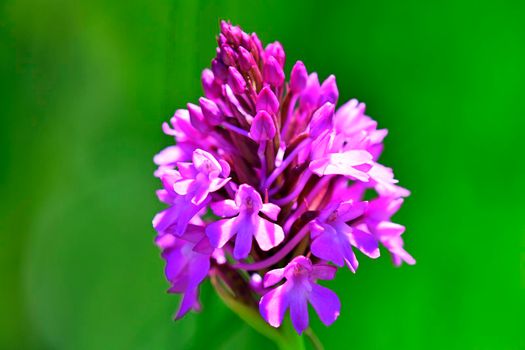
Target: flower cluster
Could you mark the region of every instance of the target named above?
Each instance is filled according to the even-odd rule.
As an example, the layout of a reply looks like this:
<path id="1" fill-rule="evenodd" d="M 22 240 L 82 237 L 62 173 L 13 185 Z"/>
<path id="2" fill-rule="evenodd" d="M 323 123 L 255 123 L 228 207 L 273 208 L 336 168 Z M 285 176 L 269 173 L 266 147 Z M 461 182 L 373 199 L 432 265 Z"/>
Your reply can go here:
<path id="1" fill-rule="evenodd" d="M 287 309 L 297 333 L 301 333 L 309 326 L 308 303 L 312 305 L 323 324 L 330 325 L 340 314 L 340 303 L 336 294 L 316 281 L 334 279 L 337 268 L 347 268 L 354 272 L 359 268 L 356 250 L 371 258 L 380 257 L 380 244 L 390 253 L 396 265 L 416 263 L 403 247 L 404 227 L 391 221 L 410 191 L 398 186 L 391 169 L 378 163 L 387 131 L 376 127 L 378 123 L 365 114 L 365 105 L 353 99 L 336 108 L 339 94 L 334 75 L 320 82 L 316 73 L 308 73 L 303 62 L 294 63 L 288 82 L 284 79 L 285 52 L 278 41 L 264 47 L 256 34 L 247 34 L 238 27 L 222 21 L 216 56 L 202 74 L 203 95 L 198 102 L 176 111 L 170 122 L 163 125 L 163 132 L 175 138 L 176 144 L 168 147 L 155 156 L 154 161 L 158 166 L 155 175 L 162 181 L 162 189 L 157 191 L 158 198 L 169 206 L 154 217 L 153 225 L 158 234 L 156 240 L 166 262 L 165 274 L 171 286 L 168 291 L 184 295 L 176 317 L 180 318 L 191 309 L 199 309 L 198 292 L 200 283 L 209 276 L 224 283 L 237 299 L 248 307 L 258 309 L 262 317 L 273 327 L 280 327 Z"/>

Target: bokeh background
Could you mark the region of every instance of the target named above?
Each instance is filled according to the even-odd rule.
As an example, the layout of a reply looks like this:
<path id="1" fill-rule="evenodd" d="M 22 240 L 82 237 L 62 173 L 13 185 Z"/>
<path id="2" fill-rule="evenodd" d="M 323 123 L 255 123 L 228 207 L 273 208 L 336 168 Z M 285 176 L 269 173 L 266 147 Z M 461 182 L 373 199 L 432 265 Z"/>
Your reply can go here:
<path id="1" fill-rule="evenodd" d="M 506 1 L 369 1 L 206 1 L 142 0 L 114 1 L 8 0 L 0 3 L 0 171 L 0 349 L 272 349 L 272 344 L 245 325 L 219 301 L 208 283 L 203 286 L 204 312 L 174 323 L 171 319 L 179 297 L 167 294 L 162 262 L 152 240 L 151 216 L 162 207 L 155 199 L 152 156 L 171 141 L 159 127 L 174 111 L 200 96 L 200 72 L 213 58 L 219 19 L 229 19 L 249 31 L 256 31 L 265 42 L 280 40 L 286 49 L 288 71 L 297 58 L 324 77 L 336 74 L 342 101 L 354 97 L 366 102 L 369 114 L 390 130 L 382 161 L 395 169 L 397 178 L 413 193 L 395 219 L 407 226 L 406 245 L 419 263 L 394 269 L 385 253 L 378 261 L 363 259 L 357 275 L 342 271 L 329 286 L 338 292 L 343 302 L 342 316 L 328 329 L 313 316 L 313 326 L 328 349 L 522 349 L 525 227 L 523 150 L 525 51 L 524 6 Z M 516 273 L 516 246 L 520 256 L 520 272 Z"/>

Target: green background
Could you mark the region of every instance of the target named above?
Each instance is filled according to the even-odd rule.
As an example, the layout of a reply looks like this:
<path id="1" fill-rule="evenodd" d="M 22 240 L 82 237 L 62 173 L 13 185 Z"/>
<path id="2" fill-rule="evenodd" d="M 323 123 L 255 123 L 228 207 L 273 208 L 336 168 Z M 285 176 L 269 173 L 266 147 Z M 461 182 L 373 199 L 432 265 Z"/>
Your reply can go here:
<path id="1" fill-rule="evenodd" d="M 174 323 L 171 319 L 179 297 L 166 294 L 161 260 L 152 240 L 151 216 L 162 207 L 155 198 L 152 156 L 171 141 L 161 133 L 160 125 L 188 101 L 196 101 L 201 92 L 199 73 L 213 58 L 219 18 L 229 19 L 268 42 L 279 39 L 287 50 L 287 70 L 297 58 L 322 77 L 336 74 L 342 101 L 355 97 L 367 103 L 367 112 L 390 130 L 382 162 L 395 168 L 397 178 L 413 193 L 395 219 L 407 226 L 406 246 L 419 263 L 394 269 L 386 255 L 375 261 L 363 258 L 357 275 L 342 270 L 335 281 L 325 284 L 337 291 L 343 303 L 341 318 L 328 329 L 312 314 L 313 326 L 328 349 L 519 349 L 522 344 L 525 246 L 523 140 L 525 53 L 524 7 L 505 1 L 368 2 L 346 1 L 166 1 L 41 1 L 13 0 L 0 2 L 0 116 L 0 349 L 272 349 L 272 345 L 223 306 L 207 283 L 203 288 L 204 311 Z M 520 252 L 520 272 L 516 271 L 516 246 Z"/>

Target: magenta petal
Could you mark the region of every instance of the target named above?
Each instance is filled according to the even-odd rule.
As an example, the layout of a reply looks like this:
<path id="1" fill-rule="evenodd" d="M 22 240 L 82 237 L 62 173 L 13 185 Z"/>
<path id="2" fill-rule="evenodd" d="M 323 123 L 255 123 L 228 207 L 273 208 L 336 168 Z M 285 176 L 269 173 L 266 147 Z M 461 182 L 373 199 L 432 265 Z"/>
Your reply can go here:
<path id="1" fill-rule="evenodd" d="M 254 235 L 260 248 L 264 251 L 267 251 L 280 244 L 284 239 L 284 233 L 282 228 L 278 225 L 268 221 L 262 218 L 258 217 L 256 224 Z"/>
<path id="2" fill-rule="evenodd" d="M 395 265 L 400 266 L 403 260 L 410 265 L 414 265 L 416 262 L 414 258 L 410 254 L 404 250 L 403 245 L 404 243 L 402 237 L 395 237 L 390 239 L 382 241 L 382 243 L 389 251 L 392 255 L 393 260 Z"/>
<path id="3" fill-rule="evenodd" d="M 334 75 L 330 75 L 322 84 L 320 88 L 321 92 L 321 97 L 320 104 L 324 103 L 325 102 L 329 102 L 333 104 L 336 104 L 339 96 L 339 93 L 336 82 L 336 79 Z"/>
<path id="4" fill-rule="evenodd" d="M 230 199 L 214 203 L 211 204 L 211 208 L 214 214 L 215 214 L 222 217 L 231 217 L 236 215 L 239 213 L 239 209 L 234 201 Z"/>
<path id="5" fill-rule="evenodd" d="M 256 230 L 257 222 L 254 222 L 253 218 L 245 217 L 246 218 L 241 218 L 237 217 L 237 234 L 234 247 L 233 256 L 237 259 L 241 259 L 246 258 L 249 254 L 252 246 L 253 234 Z"/>
<path id="6" fill-rule="evenodd" d="M 325 231 L 317 236 L 311 243 L 311 250 L 312 254 L 319 258 L 329 261 L 340 267 L 344 266 L 344 252 L 342 247 L 342 243 L 339 239 L 337 234 L 331 226 L 327 225 L 323 225 Z"/>
<path id="7" fill-rule="evenodd" d="M 221 220 L 209 224 L 206 228 L 206 234 L 210 240 L 211 245 L 216 248 L 222 248 L 235 234 L 236 218 Z"/>
<path id="8" fill-rule="evenodd" d="M 220 178 L 216 178 L 212 180 L 209 186 L 209 192 L 214 192 L 218 190 L 227 184 L 231 179 L 232 178 L 224 178 L 226 179 Z"/>
<path id="9" fill-rule="evenodd" d="M 310 126 L 309 131 L 311 137 L 315 138 L 322 134 L 323 132 L 330 131 L 332 127 L 333 123 L 333 118 L 335 106 L 331 102 L 327 102 L 314 112 L 311 118 Z"/>
<path id="10" fill-rule="evenodd" d="M 316 239 L 317 237 L 325 232 L 325 227 L 316 220 L 312 221 L 308 224 L 311 233 L 311 237 L 312 239 Z"/>
<path id="11" fill-rule="evenodd" d="M 203 115 L 206 121 L 212 125 L 217 125 L 221 123 L 224 119 L 224 115 L 220 109 L 215 102 L 207 98 L 201 97 L 199 101 Z"/>
<path id="12" fill-rule="evenodd" d="M 179 240 L 174 248 L 167 250 L 163 251 L 163 257 L 166 261 L 164 272 L 167 279 L 172 285 L 172 292 L 181 292 L 187 287 L 188 281 L 187 266 L 190 261 L 182 253 L 181 244 Z M 189 246 L 188 243 L 183 243 L 182 246 Z M 173 285 L 176 287 L 173 290 Z M 183 285 L 179 288 L 179 285 Z"/>
<path id="13" fill-rule="evenodd" d="M 229 163 L 226 161 L 220 158 L 219 163 L 220 164 L 222 169 L 221 174 L 224 177 L 228 177 L 230 173 L 231 169 Z"/>
<path id="14" fill-rule="evenodd" d="M 405 231 L 405 227 L 401 225 L 392 222 L 386 221 L 380 221 L 374 228 L 375 233 L 382 238 L 391 238 L 399 236 Z"/>
<path id="15" fill-rule="evenodd" d="M 191 189 L 191 186 L 195 183 L 195 179 L 183 179 L 185 180 L 180 180 L 175 182 L 173 185 L 173 189 L 177 194 L 181 195 L 185 195 L 189 193 Z"/>
<path id="16" fill-rule="evenodd" d="M 186 153 L 180 148 L 180 146 L 175 145 L 173 146 L 169 146 L 164 149 L 156 155 L 154 157 L 154 163 L 158 165 L 167 165 L 174 164 L 179 161 L 183 159 Z"/>
<path id="17" fill-rule="evenodd" d="M 209 69 L 204 69 L 202 73 L 201 78 L 203 89 L 206 97 L 210 99 L 219 97 L 220 95 L 220 87 L 215 80 L 213 72 Z"/>
<path id="18" fill-rule="evenodd" d="M 351 244 L 359 249 L 363 253 L 371 258 L 375 258 L 379 257 L 380 253 L 379 251 L 378 242 L 374 236 L 368 233 L 355 228 L 353 228 L 350 234 L 350 238 Z"/>
<path id="19" fill-rule="evenodd" d="M 359 202 L 347 201 L 349 202 L 344 202 L 339 205 L 338 210 L 338 215 L 341 221 L 346 222 L 355 219 L 363 214 L 367 208 L 368 202 Z"/>
<path id="20" fill-rule="evenodd" d="M 281 66 L 284 66 L 285 60 L 285 53 L 283 48 L 281 44 L 277 41 L 267 45 L 265 49 L 265 54 L 269 56 L 273 56 Z"/>
<path id="21" fill-rule="evenodd" d="M 367 212 L 367 216 L 371 219 L 375 221 L 389 221 L 392 216 L 397 212 L 404 201 L 402 198 L 395 199 L 388 197 L 381 197 L 371 201 L 368 208 Z"/>
<path id="22" fill-rule="evenodd" d="M 191 178 L 195 178 L 197 174 L 197 172 L 192 162 L 177 162 L 177 167 L 179 171 L 182 178 L 187 178 L 185 179 Z"/>
<path id="23" fill-rule="evenodd" d="M 200 186 L 196 188 L 191 199 L 191 203 L 195 205 L 199 205 L 205 201 L 207 199 L 210 192 L 210 188 L 204 184 L 200 184 Z"/>
<path id="24" fill-rule="evenodd" d="M 200 106 L 195 105 L 191 103 L 188 103 L 187 106 L 189 113 L 191 124 L 194 128 L 203 133 L 209 132 L 208 131 L 209 127 L 205 120 Z"/>
<path id="25" fill-rule="evenodd" d="M 239 45 L 239 56 L 238 58 L 240 67 L 242 72 L 247 72 L 256 64 L 254 59 L 250 52 L 243 47 Z"/>
<path id="26" fill-rule="evenodd" d="M 285 77 L 283 70 L 281 66 L 273 56 L 269 56 L 264 63 L 263 70 L 263 75 L 265 82 L 269 83 L 273 86 L 278 87 L 282 85 L 284 81 Z"/>
<path id="27" fill-rule="evenodd" d="M 172 199 L 172 195 L 166 190 L 165 189 L 161 189 L 156 191 L 157 198 L 162 202 L 166 204 L 171 204 Z"/>
<path id="28" fill-rule="evenodd" d="M 339 299 L 335 293 L 327 288 L 320 286 L 316 284 L 312 284 L 312 289 L 310 293 L 308 298 L 314 309 L 323 323 L 328 326 L 332 324 L 338 317 L 340 313 L 341 304 Z"/>
<path id="29" fill-rule="evenodd" d="M 155 230 L 160 232 L 163 231 L 172 224 L 177 215 L 176 207 L 175 209 L 173 206 L 162 211 L 155 215 L 152 222 L 153 226 Z"/>
<path id="30" fill-rule="evenodd" d="M 262 141 L 271 140 L 275 136 L 276 130 L 275 124 L 271 116 L 267 111 L 261 110 L 256 115 L 252 122 L 249 134 L 252 139 L 256 141 Z"/>
<path id="31" fill-rule="evenodd" d="M 366 172 L 359 170 L 358 165 L 368 164 L 372 161 L 372 157 L 369 152 L 358 150 L 354 150 L 341 153 L 332 153 L 323 158 L 312 161 L 309 166 L 312 171 L 318 175 L 344 175 L 364 182 L 368 182 L 369 176 Z"/>
<path id="32" fill-rule="evenodd" d="M 308 308 L 307 300 L 304 297 L 301 290 L 301 293 L 294 294 L 296 293 L 291 293 L 289 300 L 290 306 L 290 315 L 292 323 L 298 334 L 302 334 L 303 331 L 307 328 L 309 323 Z M 312 285 L 313 288 L 313 282 Z"/>
<path id="33" fill-rule="evenodd" d="M 259 310 L 263 318 L 272 326 L 276 328 L 280 326 L 284 317 L 285 312 L 288 307 L 288 297 L 287 299 L 285 284 L 270 291 L 263 296 L 260 301 L 259 306 Z"/>
<path id="34" fill-rule="evenodd" d="M 187 314 L 187 312 L 191 310 L 193 308 L 198 304 L 198 288 L 196 287 L 192 289 L 185 292 L 182 299 L 181 303 L 175 317 L 176 320 L 180 319 Z"/>
<path id="35" fill-rule="evenodd" d="M 201 239 L 201 240 L 197 242 L 193 249 L 193 251 L 194 251 L 201 254 L 212 255 L 213 251 L 214 253 L 214 248 L 212 247 L 208 237 L 206 236 Z"/>
<path id="36" fill-rule="evenodd" d="M 313 266 L 312 271 L 312 279 L 330 280 L 334 279 L 337 269 L 336 267 L 326 264 L 318 264 Z"/>
<path id="37" fill-rule="evenodd" d="M 256 108 L 257 112 L 263 110 L 271 114 L 277 113 L 279 109 L 279 103 L 277 98 L 270 88 L 266 85 L 259 93 L 256 100 Z"/>
<path id="38" fill-rule="evenodd" d="M 228 69 L 228 83 L 232 89 L 235 94 L 242 94 L 244 91 L 246 87 L 246 82 L 243 77 L 241 73 L 235 68 L 231 65 Z"/>
<path id="39" fill-rule="evenodd" d="M 295 93 L 299 93 L 305 88 L 308 77 L 307 71 L 305 66 L 303 62 L 297 61 L 292 69 L 290 79 L 290 87 L 291 91 Z"/>
<path id="40" fill-rule="evenodd" d="M 271 219 L 273 220 L 277 220 L 279 212 L 280 212 L 281 208 L 278 206 L 272 203 L 266 203 L 262 205 L 261 213 L 262 212 L 263 213 Z"/>
<path id="41" fill-rule="evenodd" d="M 300 102 L 301 108 L 306 109 L 310 109 L 318 107 L 319 94 L 320 86 L 317 73 L 313 73 L 308 76 L 306 85 L 302 92 Z"/>
<path id="42" fill-rule="evenodd" d="M 210 254 L 204 254 L 193 252 L 191 263 L 188 270 L 189 275 L 188 286 L 197 286 L 207 277 L 210 267 Z"/>
<path id="43" fill-rule="evenodd" d="M 175 236 L 171 234 L 158 234 L 155 239 L 155 243 L 159 248 L 164 249 L 168 248 L 174 245 L 176 240 Z"/>
<path id="44" fill-rule="evenodd" d="M 204 237 L 206 237 L 204 231 L 204 227 L 199 225 L 189 224 L 187 227 L 186 231 L 184 233 L 180 238 L 186 241 L 190 242 L 194 244 L 198 242 Z"/>
<path id="45" fill-rule="evenodd" d="M 263 281 L 263 286 L 266 288 L 274 285 L 278 283 L 282 280 L 284 276 L 285 268 L 281 268 L 279 269 L 275 269 L 270 271 L 265 274 Z"/>
<path id="46" fill-rule="evenodd" d="M 233 109 L 241 115 L 248 120 L 252 120 L 252 116 L 250 116 L 242 106 L 238 99 L 236 98 L 234 93 L 229 85 L 225 84 L 224 86 L 223 84 L 223 92 L 226 97 L 228 102 L 232 105 L 231 106 L 233 111 Z"/>
<path id="47" fill-rule="evenodd" d="M 342 246 L 345 261 L 350 270 L 355 273 L 357 269 L 359 264 L 350 244 L 351 243 L 347 243 Z"/>

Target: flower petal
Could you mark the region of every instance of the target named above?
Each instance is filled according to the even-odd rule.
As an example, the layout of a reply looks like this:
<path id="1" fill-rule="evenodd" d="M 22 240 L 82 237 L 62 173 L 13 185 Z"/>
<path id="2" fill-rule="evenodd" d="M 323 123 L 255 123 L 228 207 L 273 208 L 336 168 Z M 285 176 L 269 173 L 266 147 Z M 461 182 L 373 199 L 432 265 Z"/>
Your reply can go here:
<path id="1" fill-rule="evenodd" d="M 268 221 L 262 218 L 258 217 L 255 229 L 254 235 L 260 248 L 264 251 L 267 251 L 275 247 L 281 243 L 284 239 L 284 233 L 282 228 L 278 225 Z"/>
<path id="2" fill-rule="evenodd" d="M 414 265 L 416 262 L 414 258 L 403 248 L 404 243 L 402 238 L 398 236 L 387 240 L 382 241 L 382 243 L 389 251 L 392 255 L 393 262 L 397 266 L 401 265 L 403 261 L 410 265 Z"/>
<path id="3" fill-rule="evenodd" d="M 178 215 L 178 210 L 174 207 L 170 207 L 156 214 L 152 221 L 152 222 L 154 229 L 160 232 L 165 231 L 168 226 L 170 226 Z"/>
<path id="4" fill-rule="evenodd" d="M 226 179 L 220 178 L 216 178 L 212 180 L 209 187 L 209 192 L 214 192 L 218 190 L 228 183 L 231 179 L 232 178 L 224 178 Z"/>
<path id="5" fill-rule="evenodd" d="M 316 284 L 312 284 L 312 289 L 308 297 L 308 298 L 314 309 L 323 323 L 328 326 L 332 324 L 338 317 L 340 313 L 341 304 L 339 299 L 335 293 L 329 289 L 322 286 Z"/>
<path id="6" fill-rule="evenodd" d="M 177 162 L 185 158 L 185 154 L 181 148 L 177 145 L 167 147 L 161 151 L 156 155 L 155 155 L 153 160 L 156 165 L 173 165 Z"/>
<path id="7" fill-rule="evenodd" d="M 372 258 L 377 258 L 380 254 L 378 244 L 378 242 L 374 236 L 368 233 L 355 228 L 353 228 L 350 234 L 350 241 L 352 245 L 356 247 L 362 252 L 366 255 Z"/>
<path id="8" fill-rule="evenodd" d="M 278 206 L 272 203 L 266 203 L 262 205 L 262 207 L 261 212 L 268 216 L 269 218 L 273 220 L 277 220 L 279 212 L 280 212 L 281 208 Z"/>
<path id="9" fill-rule="evenodd" d="M 175 317 L 176 320 L 180 319 L 187 314 L 187 312 L 191 310 L 192 308 L 196 309 L 199 308 L 198 303 L 198 288 L 196 287 L 194 288 L 186 291 L 183 296 L 181 303 Z"/>
<path id="10" fill-rule="evenodd" d="M 319 264 L 313 265 L 311 275 L 313 279 L 330 280 L 332 280 L 335 276 L 337 269 L 336 267 L 326 264 L 321 263 Z"/>
<path id="11" fill-rule="evenodd" d="M 289 305 L 288 300 L 286 293 L 286 284 L 285 284 L 270 291 L 263 296 L 260 301 L 259 306 L 259 310 L 262 317 L 272 326 L 276 328 L 280 326 L 284 317 L 285 312 Z"/>
<path id="12" fill-rule="evenodd" d="M 308 308 L 307 300 L 302 293 L 292 293 L 296 295 L 289 295 L 290 311 L 290 315 L 292 323 L 297 332 L 300 334 L 307 328 L 309 323 Z"/>
<path id="13" fill-rule="evenodd" d="M 349 242 L 345 242 L 345 243 L 342 247 L 345 261 L 350 270 L 355 273 L 357 269 L 359 264 L 357 259 L 353 251 L 350 243 Z"/>
<path id="14" fill-rule="evenodd" d="M 237 222 L 237 234 L 234 247 L 233 256 L 237 259 L 241 259 L 246 258 L 249 254 L 252 246 L 253 234 L 256 229 L 257 224 L 252 217 L 247 217 L 241 218 L 239 215 Z"/>
<path id="15" fill-rule="evenodd" d="M 342 243 L 333 227 L 329 225 L 322 225 L 325 231 L 317 235 L 313 240 L 311 244 L 311 250 L 312 254 L 319 258 L 329 261 L 340 267 L 344 266 L 344 251 L 342 245 Z"/>
<path id="16" fill-rule="evenodd" d="M 319 175 L 344 175 L 368 183 L 369 175 L 356 166 L 367 165 L 372 161 L 372 155 L 366 151 L 358 150 L 353 150 L 342 153 L 332 153 L 324 157 L 312 161 L 309 166 L 310 170 Z"/>
<path id="17" fill-rule="evenodd" d="M 270 271 L 265 274 L 263 281 L 263 286 L 266 288 L 274 285 L 278 283 L 283 279 L 284 275 L 285 268 L 281 268 L 279 269 L 275 269 Z"/>
<path id="18" fill-rule="evenodd" d="M 173 190 L 179 195 L 185 195 L 189 193 L 192 185 L 195 183 L 195 179 L 185 179 L 177 181 L 173 184 Z"/>
<path id="19" fill-rule="evenodd" d="M 395 223 L 388 221 L 382 221 L 375 225 L 374 228 L 374 232 L 377 236 L 382 238 L 383 239 L 387 239 L 400 236 L 400 235 L 404 233 L 405 229 L 405 227 L 396 223 Z"/>
<path id="20" fill-rule="evenodd" d="M 210 240 L 211 245 L 216 248 L 221 248 L 235 235 L 236 231 L 236 218 L 231 218 L 217 221 L 210 224 L 206 227 L 206 234 Z"/>
<path id="21" fill-rule="evenodd" d="M 340 220 L 346 222 L 355 219 L 363 214 L 367 208 L 368 202 L 361 202 L 347 201 L 340 204 L 338 208 L 338 215 Z"/>
<path id="22" fill-rule="evenodd" d="M 230 199 L 228 199 L 223 201 L 217 202 L 211 204 L 211 208 L 214 214 L 215 214 L 222 217 L 229 217 L 237 215 L 239 213 L 239 209 L 234 201 Z"/>
<path id="23" fill-rule="evenodd" d="M 279 103 L 277 98 L 271 90 L 269 86 L 264 86 L 261 90 L 258 95 L 256 101 L 256 112 L 263 110 L 271 114 L 273 113 L 277 113 L 279 109 Z"/>

